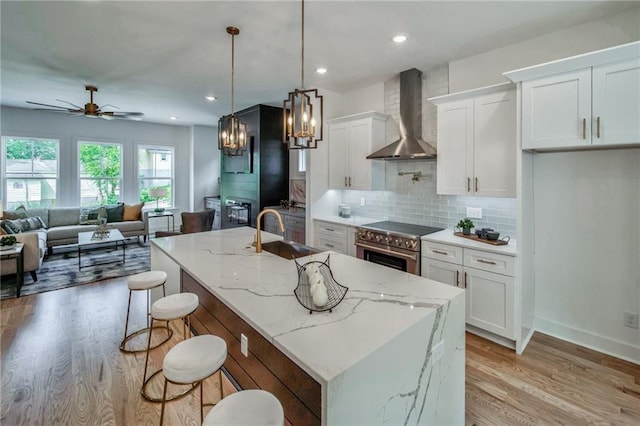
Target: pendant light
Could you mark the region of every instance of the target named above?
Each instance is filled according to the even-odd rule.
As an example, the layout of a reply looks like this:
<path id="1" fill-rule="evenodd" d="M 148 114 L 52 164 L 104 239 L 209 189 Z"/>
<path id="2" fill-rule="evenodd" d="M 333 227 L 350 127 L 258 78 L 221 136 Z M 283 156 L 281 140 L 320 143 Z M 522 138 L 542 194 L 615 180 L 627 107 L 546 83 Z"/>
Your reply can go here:
<path id="1" fill-rule="evenodd" d="M 234 110 L 234 100 L 235 48 L 235 36 L 239 34 L 240 30 L 235 27 L 227 27 L 225 31 L 232 36 L 232 54 L 231 67 L 232 71 L 231 88 L 231 114 L 220 118 L 218 122 L 218 137 L 219 149 L 227 156 L 241 156 L 247 148 L 246 143 L 246 124 L 236 117 Z"/>
<path id="2" fill-rule="evenodd" d="M 319 95 L 317 89 L 309 89 L 305 90 L 304 83 L 304 0 L 302 0 L 302 44 L 301 55 L 302 59 L 301 70 L 301 84 L 300 89 L 296 89 L 288 94 L 288 98 L 283 102 L 283 142 L 288 144 L 288 149 L 304 149 L 317 148 L 317 142 L 322 140 L 323 136 L 323 97 Z"/>

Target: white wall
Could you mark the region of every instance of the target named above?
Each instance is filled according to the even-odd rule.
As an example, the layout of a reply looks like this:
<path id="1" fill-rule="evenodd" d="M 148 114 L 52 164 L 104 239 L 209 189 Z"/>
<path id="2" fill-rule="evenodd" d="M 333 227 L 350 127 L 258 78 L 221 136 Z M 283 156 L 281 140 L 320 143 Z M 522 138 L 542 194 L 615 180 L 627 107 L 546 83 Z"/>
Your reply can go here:
<path id="1" fill-rule="evenodd" d="M 539 37 L 510 45 L 474 56 L 449 63 L 449 76 L 451 93 L 477 88 L 509 81 L 501 75 L 504 72 L 568 57 L 634 41 L 640 40 L 640 6 L 633 9 L 583 24 L 571 27 Z"/>
<path id="2" fill-rule="evenodd" d="M 190 194 L 193 198 L 190 208 L 191 211 L 200 211 L 204 210 L 204 196 L 216 196 L 220 194 L 219 182 L 220 172 L 220 151 L 218 148 L 217 131 L 217 127 L 203 126 L 194 126 L 191 128 L 192 136 L 191 140 L 192 146 L 192 181 Z"/>
<path id="3" fill-rule="evenodd" d="M 93 119 L 43 111 L 36 111 L 21 108 L 1 107 L 1 136 L 37 137 L 59 139 L 60 145 L 59 206 L 78 206 L 78 140 L 121 143 L 123 147 L 123 176 L 122 201 L 129 203 L 136 203 L 138 199 L 137 167 L 136 162 L 138 144 L 169 146 L 175 146 L 175 205 L 181 210 L 188 210 L 189 204 L 190 146 L 191 132 L 189 127 L 120 120 L 111 120 Z"/>
<path id="4" fill-rule="evenodd" d="M 640 313 L 640 149 L 618 149 L 618 150 L 536 154 L 533 159 L 535 266 L 535 304 L 537 329 L 612 354 L 640 363 L 640 330 L 623 326 L 623 312 Z"/>

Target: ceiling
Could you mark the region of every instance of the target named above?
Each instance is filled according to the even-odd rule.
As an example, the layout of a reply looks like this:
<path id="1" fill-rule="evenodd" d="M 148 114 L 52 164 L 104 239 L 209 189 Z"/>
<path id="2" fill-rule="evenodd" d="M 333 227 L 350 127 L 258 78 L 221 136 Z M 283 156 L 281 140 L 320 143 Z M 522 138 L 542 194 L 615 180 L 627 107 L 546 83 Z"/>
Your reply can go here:
<path id="1" fill-rule="evenodd" d="M 300 85 L 300 61 L 301 14 L 300 1 L 99 1 L 1 1 L 1 105 L 30 108 L 25 100 L 64 106 L 57 99 L 81 105 L 89 101 L 84 85 L 91 84 L 100 88 L 93 101 L 99 105 L 112 104 L 124 111 L 140 111 L 146 113 L 144 121 L 185 125 L 216 125 L 218 117 L 231 112 L 231 36 L 226 33 L 226 26 L 239 26 L 240 32 L 235 41 L 235 111 L 260 103 L 279 105 L 289 92 Z M 307 87 L 317 87 L 341 93 L 384 81 L 404 70 L 415 67 L 421 70 L 511 44 L 638 6 L 638 2 L 582 1 L 529 2 L 441 1 L 309 1 L 305 2 L 305 82 Z M 408 41 L 400 45 L 393 43 L 390 38 L 398 32 L 410 34 Z M 323 76 L 312 71 L 321 65 L 329 69 Z M 213 102 L 205 100 L 205 95 L 215 95 L 219 98 Z"/>

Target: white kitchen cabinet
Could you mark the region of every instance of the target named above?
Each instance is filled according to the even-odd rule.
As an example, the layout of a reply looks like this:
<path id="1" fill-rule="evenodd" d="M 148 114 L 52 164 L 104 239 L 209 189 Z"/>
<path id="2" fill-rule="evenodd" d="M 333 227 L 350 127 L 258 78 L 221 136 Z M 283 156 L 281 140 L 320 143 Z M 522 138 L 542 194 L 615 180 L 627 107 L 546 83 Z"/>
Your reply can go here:
<path id="1" fill-rule="evenodd" d="M 637 58 L 608 64 L 600 65 L 534 79 L 522 81 L 522 149 L 548 149 L 579 148 L 640 143 L 640 59 Z"/>
<path id="2" fill-rule="evenodd" d="M 515 197 L 516 169 L 516 112 L 515 91 L 512 84 L 502 85 L 428 99 L 438 106 L 437 129 L 438 127 L 437 194 L 469 195 L 507 197 Z"/>
<path id="3" fill-rule="evenodd" d="M 382 189 L 384 185 L 384 162 L 369 160 L 365 157 L 383 146 L 385 141 L 385 124 L 387 116 L 379 113 L 369 112 L 328 120 L 329 178 L 329 187 L 333 189 L 344 189 L 365 190 Z"/>
<path id="4" fill-rule="evenodd" d="M 323 250 L 328 250 L 344 254 L 348 254 L 348 226 L 319 220 L 315 220 L 315 239 L 316 241 L 314 247 Z"/>
<path id="5" fill-rule="evenodd" d="M 347 232 L 348 232 L 347 237 L 347 253 L 348 255 L 353 257 L 357 257 L 357 246 L 355 245 L 356 235 L 356 231 L 355 227 L 351 226 L 349 226 Z"/>
<path id="6" fill-rule="evenodd" d="M 515 302 L 514 287 L 515 261 L 514 257 L 490 252 L 428 241 L 422 241 L 422 259 L 421 276 L 466 290 L 466 320 L 468 324 L 502 337 L 513 340 L 515 336 L 515 317 L 514 310 Z"/>

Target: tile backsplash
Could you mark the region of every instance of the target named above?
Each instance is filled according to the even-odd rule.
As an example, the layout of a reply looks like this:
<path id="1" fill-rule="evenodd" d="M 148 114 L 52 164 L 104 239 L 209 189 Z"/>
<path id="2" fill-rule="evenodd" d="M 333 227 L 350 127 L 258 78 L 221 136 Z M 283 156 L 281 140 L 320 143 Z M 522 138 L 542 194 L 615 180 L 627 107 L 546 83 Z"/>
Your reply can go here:
<path id="1" fill-rule="evenodd" d="M 408 161 L 386 161 L 385 191 L 342 191 L 342 202 L 351 205 L 353 215 L 384 218 L 388 220 L 447 228 L 453 228 L 459 220 L 466 217 L 466 207 L 482 207 L 482 219 L 472 219 L 477 227 L 492 227 L 504 235 L 516 237 L 516 199 L 510 198 L 441 195 L 436 194 L 436 160 L 410 160 Z M 444 65 L 423 73 L 423 84 L 422 128 L 424 140 L 436 146 L 437 137 L 437 124 L 436 107 L 427 98 L 448 93 L 448 66 Z M 391 117 L 387 122 L 386 140 L 388 144 L 398 138 L 397 124 L 399 116 L 399 75 L 385 82 L 385 113 Z M 413 172 L 420 171 L 423 175 L 415 182 L 410 174 L 399 176 L 398 172 Z M 359 204 L 363 197 L 365 201 L 365 207 Z"/>

